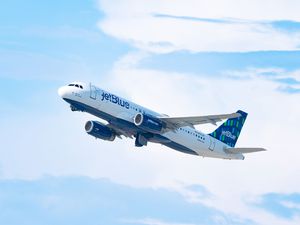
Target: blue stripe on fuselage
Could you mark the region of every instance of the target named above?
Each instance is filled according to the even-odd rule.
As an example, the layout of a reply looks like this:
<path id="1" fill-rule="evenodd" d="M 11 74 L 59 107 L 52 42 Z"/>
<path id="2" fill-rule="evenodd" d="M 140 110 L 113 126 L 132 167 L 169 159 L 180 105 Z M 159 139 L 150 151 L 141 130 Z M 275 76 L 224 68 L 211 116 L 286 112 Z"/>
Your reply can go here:
<path id="1" fill-rule="evenodd" d="M 94 108 L 83 103 L 78 102 L 73 100 L 64 98 L 64 100 L 76 108 L 89 113 L 95 116 L 105 120 L 109 122 L 111 124 L 118 127 L 120 129 L 133 134 L 134 136 L 138 133 L 144 133 L 146 132 L 137 127 L 134 123 L 121 119 L 114 117 L 97 109 Z M 197 153 L 190 149 L 184 146 L 172 141 L 161 135 L 157 134 L 155 134 L 152 138 L 153 140 L 157 136 L 157 140 L 164 140 L 164 141 L 160 143 L 175 150 L 185 153 L 194 155 L 198 155 Z M 154 140 L 152 141 L 157 143 L 158 142 Z M 151 138 L 149 138 L 150 140 L 151 142 Z M 169 140 L 169 142 L 167 141 L 165 140 Z"/>

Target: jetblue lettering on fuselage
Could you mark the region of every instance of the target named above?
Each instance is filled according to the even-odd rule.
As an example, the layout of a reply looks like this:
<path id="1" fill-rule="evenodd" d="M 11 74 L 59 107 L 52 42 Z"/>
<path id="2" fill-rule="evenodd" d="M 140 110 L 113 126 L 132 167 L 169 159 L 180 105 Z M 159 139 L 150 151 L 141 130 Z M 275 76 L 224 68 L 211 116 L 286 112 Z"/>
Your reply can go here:
<path id="1" fill-rule="evenodd" d="M 102 94 L 102 98 L 101 101 L 107 100 L 108 101 L 112 102 L 112 103 L 120 105 L 122 107 L 129 109 L 130 105 L 129 102 L 126 101 L 119 98 L 119 97 L 112 94 L 107 93 L 103 92 Z"/>

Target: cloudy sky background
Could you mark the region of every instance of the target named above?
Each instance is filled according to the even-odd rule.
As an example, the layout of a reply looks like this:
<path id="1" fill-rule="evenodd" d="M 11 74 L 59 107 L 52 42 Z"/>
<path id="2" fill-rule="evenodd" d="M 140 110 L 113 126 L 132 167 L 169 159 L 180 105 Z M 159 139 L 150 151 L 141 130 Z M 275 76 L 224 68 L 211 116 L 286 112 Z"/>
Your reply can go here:
<path id="1" fill-rule="evenodd" d="M 4 2 L 0 8 L 0 99 L 1 103 L 0 192 L 0 224 L 7 224 L 128 224 L 164 225 L 201 224 L 254 224 L 295 225 L 300 223 L 300 155 L 297 140 L 299 134 L 300 96 L 300 4 L 297 0 L 255 1 L 201 1 L 116 1 L 21 1 L 13 0 Z M 98 86 L 162 113 L 174 116 L 199 115 L 234 112 L 239 109 L 246 110 L 249 114 L 237 146 L 266 147 L 268 152 L 247 155 L 245 161 L 230 161 L 202 158 L 186 155 L 152 143 L 147 148 L 135 149 L 133 140 L 117 140 L 113 143 L 96 140 L 85 133 L 83 126 L 86 121 L 94 118 L 87 114 L 72 112 L 57 94 L 57 88 L 75 80 L 93 82 Z M 198 126 L 204 132 L 212 131 L 213 126 Z"/>

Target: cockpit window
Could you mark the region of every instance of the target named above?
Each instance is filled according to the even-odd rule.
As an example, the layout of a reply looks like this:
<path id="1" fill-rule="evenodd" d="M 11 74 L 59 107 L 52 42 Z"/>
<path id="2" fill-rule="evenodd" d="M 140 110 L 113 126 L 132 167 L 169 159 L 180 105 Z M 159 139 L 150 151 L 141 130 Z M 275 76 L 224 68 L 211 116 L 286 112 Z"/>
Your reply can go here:
<path id="1" fill-rule="evenodd" d="M 78 88 L 83 89 L 83 86 L 78 84 L 70 84 L 67 86 L 74 86 Z"/>

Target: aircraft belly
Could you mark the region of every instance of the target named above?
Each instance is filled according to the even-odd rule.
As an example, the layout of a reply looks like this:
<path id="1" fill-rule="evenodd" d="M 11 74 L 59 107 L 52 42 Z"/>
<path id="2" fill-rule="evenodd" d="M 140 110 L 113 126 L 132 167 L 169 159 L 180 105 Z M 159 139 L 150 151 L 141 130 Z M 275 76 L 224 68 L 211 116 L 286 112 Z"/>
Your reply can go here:
<path id="1" fill-rule="evenodd" d="M 226 154 L 221 152 L 217 145 L 216 145 L 214 150 L 209 150 L 210 143 L 208 139 L 207 140 L 207 136 L 204 141 L 196 139 L 194 136 L 190 136 L 183 133 L 182 133 L 169 132 L 163 135 L 178 145 L 183 146 L 185 150 L 188 149 L 194 153 L 194 154 L 205 157 L 224 158 L 226 158 Z M 174 146 L 166 145 L 169 147 L 174 148 Z M 188 153 L 183 150 L 182 151 L 186 153 Z"/>

